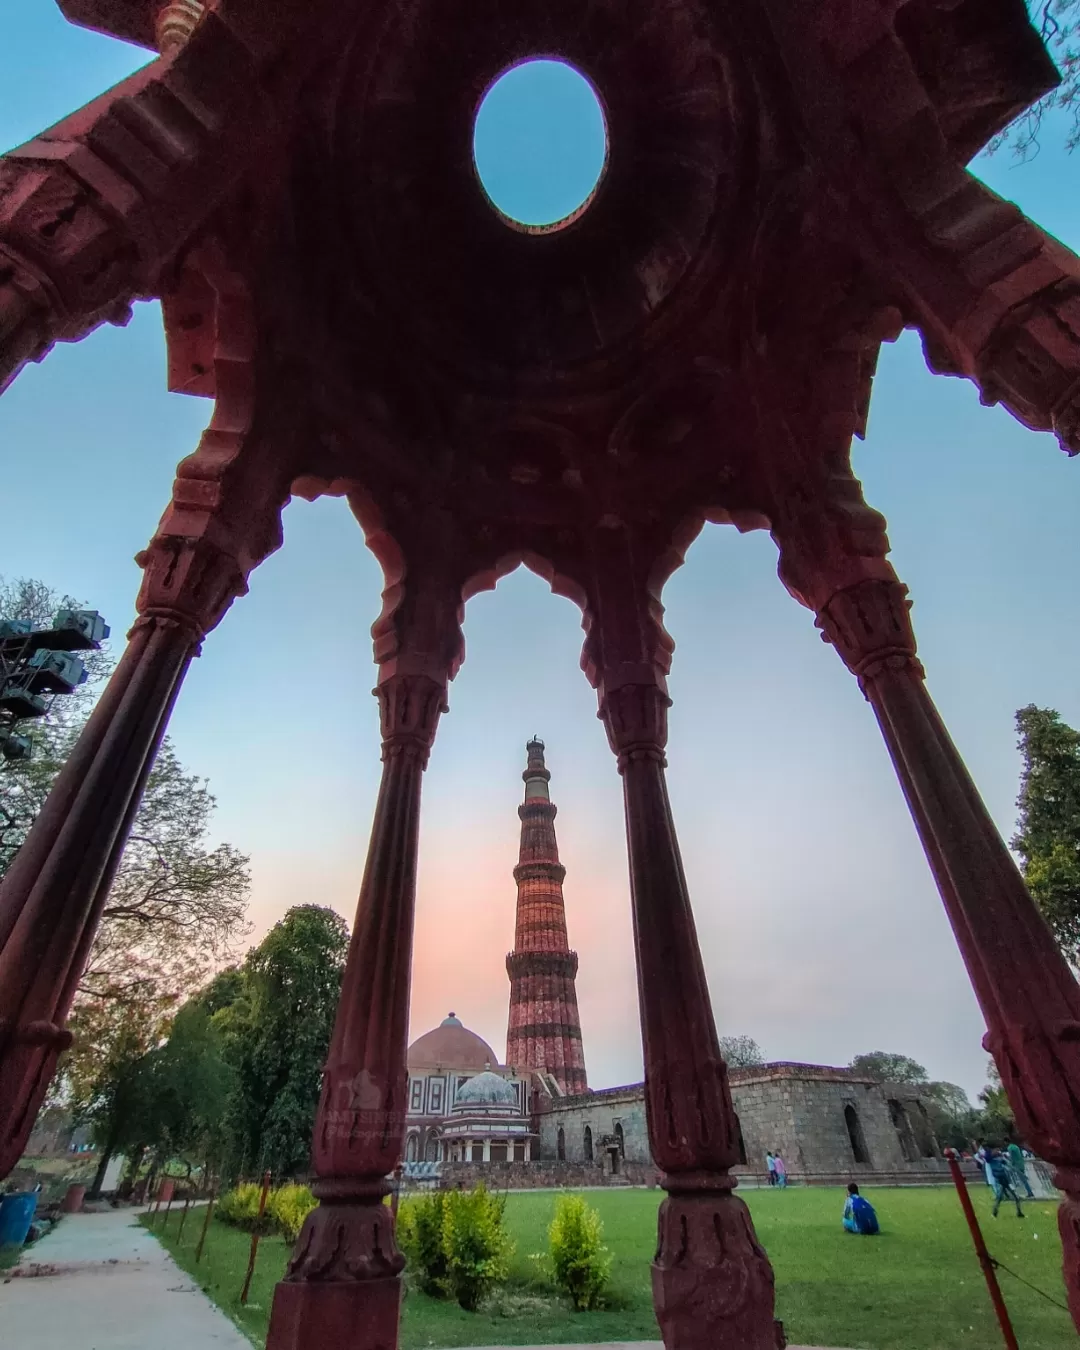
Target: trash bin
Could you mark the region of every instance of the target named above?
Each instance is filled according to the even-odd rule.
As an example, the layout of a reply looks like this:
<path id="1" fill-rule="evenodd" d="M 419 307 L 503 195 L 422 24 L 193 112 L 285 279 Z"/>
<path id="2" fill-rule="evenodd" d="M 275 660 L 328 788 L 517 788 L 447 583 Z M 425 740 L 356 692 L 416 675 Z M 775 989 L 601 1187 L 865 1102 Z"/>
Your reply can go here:
<path id="1" fill-rule="evenodd" d="M 36 1192 L 9 1194 L 0 1201 L 0 1247 L 9 1245 L 22 1246 L 26 1240 L 36 1208 L 38 1197 Z"/>

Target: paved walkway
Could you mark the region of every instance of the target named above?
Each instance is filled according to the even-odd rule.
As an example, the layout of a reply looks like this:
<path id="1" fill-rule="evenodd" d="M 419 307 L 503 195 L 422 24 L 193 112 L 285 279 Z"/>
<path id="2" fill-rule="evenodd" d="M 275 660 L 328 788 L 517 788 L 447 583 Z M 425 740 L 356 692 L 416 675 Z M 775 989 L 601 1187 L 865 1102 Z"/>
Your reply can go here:
<path id="1" fill-rule="evenodd" d="M 135 1210 L 111 1210 L 101 1214 L 69 1215 L 23 1257 L 17 1275 L 0 1283 L 0 1344 L 30 1350 L 252 1350 L 250 1343 L 173 1262 L 153 1236 L 136 1222 Z M 587 1350 L 663 1350 L 660 1341 L 592 1345 Z M 568 1350 L 566 1346 L 532 1350 Z"/>
<path id="2" fill-rule="evenodd" d="M 136 1210 L 111 1210 L 105 1213 L 67 1216 L 22 1258 L 18 1275 L 0 1283 L 0 1344 L 32 1350 L 251 1350 L 250 1343 L 175 1264 L 151 1234 L 136 1223 Z"/>

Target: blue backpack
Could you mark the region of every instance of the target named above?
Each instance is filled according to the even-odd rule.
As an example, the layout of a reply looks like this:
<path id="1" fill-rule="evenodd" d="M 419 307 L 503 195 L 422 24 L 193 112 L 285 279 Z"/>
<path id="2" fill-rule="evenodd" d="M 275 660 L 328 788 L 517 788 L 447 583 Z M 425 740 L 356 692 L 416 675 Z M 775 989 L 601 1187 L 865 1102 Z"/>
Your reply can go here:
<path id="1" fill-rule="evenodd" d="M 858 1231 L 862 1235 L 877 1235 L 880 1231 L 876 1213 L 872 1205 L 861 1196 L 852 1196 L 852 1216 Z"/>

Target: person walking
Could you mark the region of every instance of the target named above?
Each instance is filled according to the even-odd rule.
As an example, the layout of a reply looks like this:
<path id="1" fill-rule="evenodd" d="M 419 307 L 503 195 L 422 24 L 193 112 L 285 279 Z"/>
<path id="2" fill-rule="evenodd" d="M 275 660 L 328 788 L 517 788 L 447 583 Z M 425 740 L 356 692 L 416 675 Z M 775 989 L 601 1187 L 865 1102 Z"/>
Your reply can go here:
<path id="1" fill-rule="evenodd" d="M 994 1191 L 994 1202 L 992 1208 L 992 1216 L 996 1218 L 1003 1198 L 1015 1202 L 1017 1218 L 1024 1218 L 1019 1197 L 1013 1186 L 1013 1176 L 1007 1160 L 999 1150 L 988 1147 L 986 1168 L 988 1180 Z"/>
<path id="2" fill-rule="evenodd" d="M 768 1183 L 770 1187 L 775 1187 L 777 1183 L 776 1161 L 773 1154 L 770 1150 L 766 1155 L 766 1160 L 768 1172 Z"/>
<path id="3" fill-rule="evenodd" d="M 1014 1141 L 1009 1143 L 1006 1150 L 1010 1169 L 1016 1182 L 1022 1185 L 1029 1199 L 1035 1198 L 1026 1173 L 1026 1162 L 1023 1149 Z"/>
<path id="4" fill-rule="evenodd" d="M 787 1173 L 786 1164 L 778 1150 L 774 1156 L 774 1160 L 777 1186 L 782 1189 L 787 1187 Z"/>

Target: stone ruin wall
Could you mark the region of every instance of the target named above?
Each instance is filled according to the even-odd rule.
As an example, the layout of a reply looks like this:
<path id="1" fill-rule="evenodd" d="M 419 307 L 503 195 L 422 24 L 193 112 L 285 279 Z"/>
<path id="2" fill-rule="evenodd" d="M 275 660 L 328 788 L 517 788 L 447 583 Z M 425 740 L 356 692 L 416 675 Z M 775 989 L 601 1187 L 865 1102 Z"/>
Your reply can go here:
<path id="1" fill-rule="evenodd" d="M 734 1170 L 745 1180 L 767 1180 L 765 1152 L 780 1149 L 793 1179 L 833 1184 L 866 1178 L 880 1185 L 946 1181 L 949 1174 L 916 1091 L 909 1085 L 883 1085 L 838 1068 L 773 1063 L 759 1068 L 731 1070 L 732 1094 L 741 1129 L 747 1162 Z M 584 1132 L 586 1124 L 592 1129 L 594 1155 L 591 1176 L 599 1169 L 605 1182 L 628 1179 L 631 1167 L 655 1172 L 648 1146 L 643 1087 L 636 1085 L 553 1101 L 538 1115 L 539 1143 L 536 1152 L 545 1165 L 558 1162 L 558 1130 L 563 1129 L 566 1167 L 586 1167 Z M 613 1137 L 616 1121 L 622 1125 L 624 1142 L 623 1177 L 608 1177 L 607 1142 Z M 844 1108 L 851 1110 L 864 1162 L 856 1158 Z"/>

